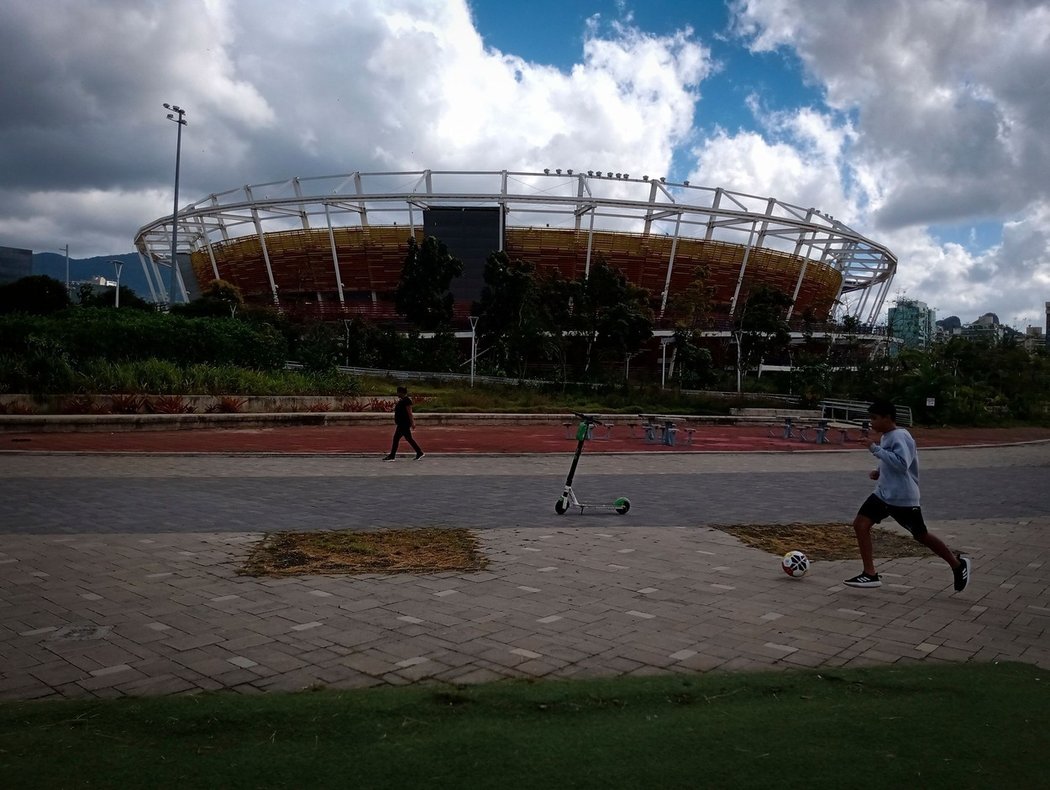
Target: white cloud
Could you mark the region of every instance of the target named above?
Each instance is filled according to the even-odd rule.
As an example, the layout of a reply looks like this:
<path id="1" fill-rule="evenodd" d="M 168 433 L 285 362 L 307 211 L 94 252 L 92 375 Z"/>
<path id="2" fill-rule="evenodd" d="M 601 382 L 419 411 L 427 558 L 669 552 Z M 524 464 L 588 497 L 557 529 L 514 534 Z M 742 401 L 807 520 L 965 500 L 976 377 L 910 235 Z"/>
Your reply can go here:
<path id="1" fill-rule="evenodd" d="M 783 199 L 821 207 L 892 249 L 901 261 L 894 286 L 966 321 L 996 306 L 1004 322 L 1026 315 L 1036 320 L 1050 291 L 1050 249 L 1043 229 L 1050 195 L 1050 140 L 1045 133 L 1050 114 L 1050 8 L 1043 2 L 976 0 L 936 2 L 846 0 L 830 4 L 814 0 L 741 0 L 733 3 L 734 28 L 756 52 L 782 50 L 798 57 L 826 100 L 826 111 L 798 110 L 780 117 L 777 126 L 762 122 L 763 136 L 720 134 L 698 146 L 698 173 L 739 179 L 733 186 L 758 185 Z M 937 242 L 929 226 L 980 222 L 1003 223 L 1003 241 L 990 250 Z M 751 104 L 763 122 L 760 100 Z"/>
<path id="2" fill-rule="evenodd" d="M 1050 9 L 1045 2 L 1010 0 L 961 0 L 938 2 L 844 0 L 830 4 L 815 0 L 743 0 L 734 4 L 738 29 L 758 52 L 787 47 L 799 56 L 810 78 L 822 86 L 829 108 L 856 114 L 859 134 L 854 156 L 877 161 L 884 174 L 886 202 L 873 218 L 883 228 L 986 217 L 1022 210 L 1030 201 L 1050 198 L 1050 141 L 1045 134 L 1050 108 Z"/>
<path id="3" fill-rule="evenodd" d="M 710 52 L 687 30 L 660 36 L 644 33 L 627 22 L 588 25 L 576 65 L 563 71 L 488 48 L 474 26 L 466 0 L 358 0 L 326 3 L 279 0 L 211 0 L 145 4 L 121 0 L 52 0 L 45 15 L 32 0 L 9 0 L 0 14 L 0 67 L 7 67 L 0 100 L 13 109 L 0 122 L 0 201 L 4 243 L 43 248 L 76 239 L 83 255 L 129 249 L 135 229 L 170 210 L 135 196 L 171 189 L 176 132 L 160 105 L 166 101 L 186 108 L 180 204 L 247 183 L 372 169 L 601 167 L 630 172 L 669 172 L 674 148 L 689 136 L 697 88 L 710 70 Z M 59 207 L 87 202 L 99 211 L 59 213 Z M 32 79 L 34 91 L 26 91 L 6 73 Z"/>
<path id="4" fill-rule="evenodd" d="M 689 176 L 690 180 L 765 197 L 772 197 L 804 207 L 814 207 L 833 214 L 848 225 L 858 217 L 857 202 L 863 202 L 863 197 L 850 197 L 844 186 L 844 171 L 850 167 L 846 160 L 847 146 L 854 137 L 848 125 L 836 126 L 831 118 L 807 107 L 790 113 L 782 112 L 760 115 L 758 120 L 764 133 L 746 132 L 730 135 L 722 129 L 695 149 L 696 165 Z M 762 112 L 757 102 L 751 102 L 755 112 Z"/>
<path id="5" fill-rule="evenodd" d="M 717 71 L 710 50 L 687 28 L 657 36 L 637 28 L 625 3 L 616 22 L 593 16 L 581 32 L 582 46 L 571 65 L 559 69 L 492 48 L 478 32 L 466 0 L 187 0 L 164 2 L 49 0 L 45 14 L 34 0 L 7 0 L 0 9 L 0 204 L 0 243 L 50 250 L 71 242 L 82 256 L 127 251 L 137 228 L 169 212 L 176 132 L 160 105 L 167 101 L 187 108 L 180 203 L 244 184 L 360 170 L 596 168 L 656 176 L 673 172 L 675 156 L 694 152 L 689 180 L 821 208 L 892 248 L 901 258 L 899 281 L 912 295 L 964 315 L 971 307 L 1025 315 L 1048 296 L 1045 227 L 1050 191 L 1050 6 L 1043 0 L 840 0 L 739 0 L 732 5 L 736 43 L 797 59 L 825 101 L 793 110 L 765 95 L 752 98 L 753 129 L 697 139 L 692 117 L 703 104 L 701 85 Z M 1003 239 L 992 249 L 937 244 L 934 224 L 964 226 L 980 222 L 1003 223 Z"/>

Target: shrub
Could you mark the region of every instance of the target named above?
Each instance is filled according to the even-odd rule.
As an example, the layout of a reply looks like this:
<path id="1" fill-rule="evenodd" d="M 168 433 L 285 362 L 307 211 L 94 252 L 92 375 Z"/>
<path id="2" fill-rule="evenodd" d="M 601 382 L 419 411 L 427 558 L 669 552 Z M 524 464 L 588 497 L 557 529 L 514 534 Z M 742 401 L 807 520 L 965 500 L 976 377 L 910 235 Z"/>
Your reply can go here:
<path id="1" fill-rule="evenodd" d="M 199 363 L 237 366 L 271 370 L 281 368 L 287 357 L 287 341 L 273 326 L 227 318 L 194 318 L 139 311 L 92 308 L 77 308 L 46 316 L 0 315 L 0 344 L 15 353 L 27 351 L 28 337 L 35 335 L 56 342 L 75 359 L 103 358 L 113 361 L 159 358 L 184 365 Z"/>
<path id="2" fill-rule="evenodd" d="M 25 403 L 21 401 L 16 401 L 6 404 L 0 403 L 0 414 L 15 415 L 27 415 L 36 413 L 35 408 L 30 404 Z"/>
<path id="3" fill-rule="evenodd" d="M 33 275 L 0 286 L 0 313 L 14 313 L 49 314 L 68 308 L 71 303 L 65 284 L 45 275 Z"/>
<path id="4" fill-rule="evenodd" d="M 332 326 L 325 324 L 313 324 L 299 337 L 295 349 L 295 357 L 300 361 L 307 372 L 326 373 L 335 369 L 343 352 L 343 341 Z"/>
<path id="5" fill-rule="evenodd" d="M 95 414 L 104 413 L 104 409 L 100 408 L 89 396 L 81 395 L 76 395 L 62 401 L 59 408 L 60 413 L 78 415 Z"/>
<path id="6" fill-rule="evenodd" d="M 174 363 L 164 360 L 151 358 L 141 361 L 133 367 L 138 379 L 138 391 L 168 394 L 177 393 L 182 394 L 186 393 L 185 379 L 182 369 Z"/>
<path id="7" fill-rule="evenodd" d="M 50 338 L 32 335 L 27 338 L 27 353 L 23 359 L 23 390 L 38 395 L 55 392 L 68 392 L 74 389 L 75 374 L 69 360 L 69 355 L 59 343 Z"/>
<path id="8" fill-rule="evenodd" d="M 194 409 L 182 396 L 176 395 L 166 395 L 148 399 L 145 404 L 148 412 L 158 414 L 174 414 L 193 413 Z"/>
<path id="9" fill-rule="evenodd" d="M 212 413 L 222 413 L 226 414 L 241 413 L 247 402 L 246 399 L 240 399 L 226 396 L 207 408 L 205 412 Z"/>
<path id="10" fill-rule="evenodd" d="M 118 414 L 135 414 L 140 412 L 144 404 L 144 400 L 141 396 L 132 394 L 118 394 L 110 396 L 110 408 L 113 413 Z"/>

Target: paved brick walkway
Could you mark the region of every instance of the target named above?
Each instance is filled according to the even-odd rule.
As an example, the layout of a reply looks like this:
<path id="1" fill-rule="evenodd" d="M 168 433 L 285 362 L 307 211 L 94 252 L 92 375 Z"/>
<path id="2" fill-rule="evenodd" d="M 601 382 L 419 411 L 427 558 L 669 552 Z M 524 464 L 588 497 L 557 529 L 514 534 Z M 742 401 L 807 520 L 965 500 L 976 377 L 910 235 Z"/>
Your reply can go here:
<path id="1" fill-rule="evenodd" d="M 508 677 L 573 677 L 767 668 L 851 666 L 909 661 L 1019 660 L 1050 668 L 1050 495 L 1036 483 L 1050 462 L 1050 443 L 1015 447 L 929 450 L 922 457 L 931 480 L 976 487 L 975 480 L 997 480 L 987 507 L 1011 515 L 966 518 L 940 492 L 930 525 L 954 546 L 975 555 L 975 581 L 963 594 L 952 594 L 949 570 L 932 556 L 882 562 L 886 583 L 880 590 L 852 590 L 839 583 L 858 569 L 857 561 L 817 562 L 806 579 L 792 580 L 779 572 L 779 558 L 745 546 L 711 525 L 739 521 L 757 504 L 755 490 L 794 500 L 800 486 L 821 488 L 836 473 L 861 478 L 871 459 L 864 452 L 619 455 L 586 458 L 589 487 L 635 479 L 637 507 L 627 516 L 554 516 L 551 506 L 566 457 L 444 457 L 385 465 L 366 458 L 0 454 L 0 478 L 10 505 L 0 521 L 0 698 L 107 697 L 230 688 L 245 693 L 312 686 L 357 687 L 431 680 L 470 683 Z M 457 512 L 471 514 L 490 566 L 480 573 L 259 579 L 237 575 L 239 566 L 262 531 L 296 527 L 276 502 L 294 479 L 329 486 L 328 508 L 345 505 L 344 526 L 369 526 L 384 509 L 401 507 L 420 490 L 439 492 L 453 480 L 474 481 L 477 498 L 443 503 L 435 517 L 454 525 Z M 275 498 L 251 512 L 258 529 L 193 527 L 236 490 Z M 546 498 L 518 505 L 531 521 L 507 527 L 495 483 L 533 480 Z M 646 499 L 661 484 L 686 503 L 673 513 Z M 836 479 L 846 502 L 856 502 L 871 481 Z M 730 491 L 758 480 L 743 498 L 700 497 L 698 486 Z M 403 485 L 369 507 L 366 494 L 379 483 Z M 146 507 L 151 496 L 174 515 L 172 528 Z M 56 525 L 64 490 L 80 510 Z M 297 511 L 307 525 L 318 503 L 304 500 Z"/>

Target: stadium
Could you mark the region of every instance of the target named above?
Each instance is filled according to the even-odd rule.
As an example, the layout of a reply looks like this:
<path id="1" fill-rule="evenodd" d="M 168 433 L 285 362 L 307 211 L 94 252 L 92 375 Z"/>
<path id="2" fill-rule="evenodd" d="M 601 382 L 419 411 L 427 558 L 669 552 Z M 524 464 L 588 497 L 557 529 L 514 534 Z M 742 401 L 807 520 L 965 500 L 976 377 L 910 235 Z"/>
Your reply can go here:
<path id="1" fill-rule="evenodd" d="M 814 207 L 802 208 L 773 198 L 619 172 L 557 168 L 540 172 L 470 171 L 356 172 L 255 184 L 212 194 L 139 229 L 135 241 L 155 302 L 167 302 L 174 246 L 178 297 L 191 300 L 203 284 L 218 278 L 238 286 L 248 304 L 273 306 L 291 316 L 324 320 L 358 316 L 396 320 L 393 300 L 410 238 L 438 237 L 465 264 L 462 276 L 452 283 L 455 323 L 465 325 L 472 305 L 481 294 L 485 259 L 497 249 L 573 280 L 584 276 L 599 257 L 621 270 L 632 283 L 650 291 L 658 327 L 665 326 L 669 302 L 692 282 L 697 265 L 705 266 L 715 308 L 711 328 L 725 330 L 753 287 L 764 283 L 792 297 L 789 323 L 805 315 L 818 322 L 852 315 L 860 325 L 871 325 L 879 314 L 896 270 L 897 259 L 889 250 Z"/>

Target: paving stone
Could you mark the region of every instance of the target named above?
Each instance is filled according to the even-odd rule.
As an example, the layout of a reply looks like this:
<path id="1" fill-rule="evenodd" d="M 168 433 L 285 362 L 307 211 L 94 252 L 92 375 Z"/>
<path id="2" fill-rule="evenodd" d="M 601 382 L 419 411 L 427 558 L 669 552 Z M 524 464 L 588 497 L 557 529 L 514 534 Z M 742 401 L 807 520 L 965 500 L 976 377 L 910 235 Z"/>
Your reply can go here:
<path id="1" fill-rule="evenodd" d="M 655 671 L 707 671 L 870 662 L 1017 659 L 1050 666 L 1050 584 L 1041 572 L 1050 560 L 1047 506 L 1020 519 L 998 519 L 965 499 L 974 480 L 992 480 L 1003 490 L 1001 509 L 1025 498 L 1050 458 L 1046 447 L 923 453 L 934 501 L 943 502 L 934 529 L 980 557 L 970 590 L 953 595 L 943 563 L 932 557 L 884 561 L 881 566 L 890 584 L 877 591 L 851 591 L 840 584 L 857 562 L 818 563 L 800 585 L 765 571 L 775 559 L 699 522 L 761 521 L 762 499 L 741 488 L 757 478 L 767 490 L 821 491 L 824 503 L 838 495 L 833 479 L 862 456 L 791 456 L 789 470 L 782 457 L 686 456 L 595 459 L 606 468 L 593 478 L 626 490 L 640 486 L 662 504 L 656 524 L 632 513 L 629 520 L 570 523 L 552 516 L 548 527 L 506 491 L 480 500 L 464 520 L 478 532 L 492 563 L 484 573 L 260 579 L 235 575 L 245 550 L 260 532 L 215 531 L 213 516 L 227 498 L 262 502 L 256 521 L 282 523 L 282 497 L 322 499 L 331 471 L 298 474 L 317 459 L 199 458 L 181 467 L 178 459 L 150 468 L 151 460 L 88 457 L 12 467 L 0 456 L 0 495 L 10 472 L 48 506 L 78 493 L 80 463 L 133 492 L 144 467 L 151 469 L 147 496 L 166 502 L 165 524 L 185 519 L 185 530 L 165 530 L 143 519 L 87 522 L 136 524 L 141 532 L 102 529 L 91 535 L 5 533 L 5 553 L 27 569 L 15 579 L 0 575 L 0 666 L 20 674 L 0 695 L 160 694 L 212 688 L 265 689 L 300 683 L 399 684 L 424 679 L 609 675 Z M 537 471 L 555 480 L 562 471 L 544 459 L 449 459 L 447 475 L 433 463 L 414 483 L 443 492 L 501 468 L 505 479 L 536 482 Z M 52 630 L 81 623 L 112 629 L 101 643 L 49 640 Z M 118 678 L 122 663 L 145 676 L 86 690 L 77 681 Z M 374 469 L 341 458 L 339 477 L 374 476 Z M 339 511 L 344 527 L 354 493 L 341 486 Z M 835 518 L 857 507 L 852 494 L 835 507 Z M 245 669 L 229 664 L 233 656 L 255 663 Z M 703 495 L 704 514 L 686 505 Z M 392 510 L 416 506 L 391 498 Z M 416 656 L 429 660 L 396 668 Z M 938 473 L 946 486 L 937 500 Z"/>
<path id="2" fill-rule="evenodd" d="M 217 644 L 224 641 L 222 635 L 211 633 L 206 633 L 202 634 L 192 634 L 167 640 L 163 643 L 172 650 L 179 652 L 188 651 L 205 646 Z"/>

